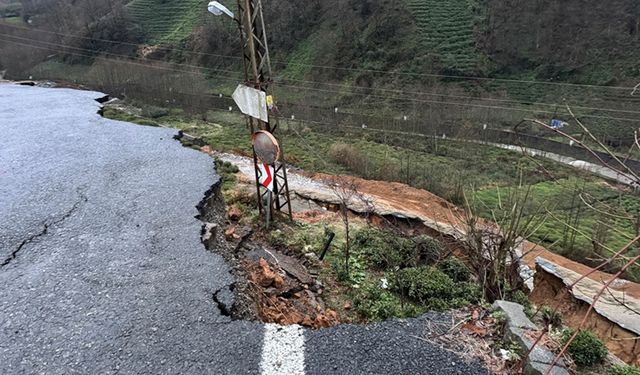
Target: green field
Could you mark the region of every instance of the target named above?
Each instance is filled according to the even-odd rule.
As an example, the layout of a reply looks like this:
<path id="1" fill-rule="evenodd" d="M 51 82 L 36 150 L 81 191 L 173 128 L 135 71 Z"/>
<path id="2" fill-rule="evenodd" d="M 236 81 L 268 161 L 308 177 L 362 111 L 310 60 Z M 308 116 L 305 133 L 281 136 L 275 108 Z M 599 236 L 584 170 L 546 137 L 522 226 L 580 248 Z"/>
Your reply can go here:
<path id="1" fill-rule="evenodd" d="M 178 42 L 188 37 L 206 14 L 206 2 L 194 0 L 133 0 L 126 6 L 133 17 L 141 26 L 149 43 L 165 43 Z"/>
<path id="2" fill-rule="evenodd" d="M 468 74 L 478 71 L 481 60 L 481 55 L 475 47 L 475 40 L 474 36 L 476 17 L 479 17 L 473 12 L 478 12 L 479 8 L 474 7 L 475 2 L 471 0 L 408 0 L 408 5 L 416 20 L 420 40 L 427 53 L 438 56 L 444 67 L 452 72 Z"/>

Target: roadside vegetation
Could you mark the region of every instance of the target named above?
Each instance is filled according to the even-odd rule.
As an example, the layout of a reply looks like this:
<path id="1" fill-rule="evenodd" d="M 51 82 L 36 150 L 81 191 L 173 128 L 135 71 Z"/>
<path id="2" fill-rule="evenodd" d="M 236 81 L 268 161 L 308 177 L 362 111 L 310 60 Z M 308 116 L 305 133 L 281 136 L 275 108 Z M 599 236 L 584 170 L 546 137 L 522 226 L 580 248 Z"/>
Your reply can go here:
<path id="1" fill-rule="evenodd" d="M 277 223 L 277 229 L 268 235 L 271 244 L 276 248 L 285 248 L 301 256 L 312 251 L 318 255 L 328 232 L 334 233 L 335 237 L 324 261 L 321 273 L 322 282 L 328 287 L 322 297 L 340 316 L 342 322 L 368 322 L 399 318 L 416 317 L 427 311 L 457 309 L 479 303 L 482 299 L 481 291 L 470 270 L 449 252 L 436 240 L 427 236 L 409 236 L 372 226 L 364 220 L 354 219 L 349 227 L 353 230 L 348 272 L 345 263 L 345 253 L 346 239 L 344 227 L 336 216 L 316 223 Z"/>

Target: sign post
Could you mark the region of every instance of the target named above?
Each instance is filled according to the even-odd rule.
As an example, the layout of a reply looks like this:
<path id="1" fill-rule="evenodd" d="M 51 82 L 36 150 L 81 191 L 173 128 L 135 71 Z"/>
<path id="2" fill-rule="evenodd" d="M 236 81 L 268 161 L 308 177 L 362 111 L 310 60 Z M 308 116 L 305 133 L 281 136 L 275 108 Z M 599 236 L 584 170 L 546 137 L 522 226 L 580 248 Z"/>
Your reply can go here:
<path id="1" fill-rule="evenodd" d="M 275 126 L 271 125 L 269 117 L 270 113 L 278 113 L 274 99 L 271 94 L 272 74 L 262 4 L 262 0 L 237 0 L 237 13 L 235 14 L 218 1 L 211 1 L 208 6 L 209 11 L 216 15 L 226 14 L 237 22 L 239 28 L 242 47 L 242 55 L 244 75 L 244 82 L 236 88 L 233 97 L 240 110 L 246 115 L 247 125 L 251 132 L 253 141 L 258 137 L 261 144 L 263 137 L 271 138 L 277 150 L 277 156 L 272 160 L 266 160 L 266 155 L 256 155 L 257 150 L 255 142 L 253 155 L 259 213 L 264 213 L 263 202 L 264 195 L 274 194 L 268 198 L 268 202 L 274 201 L 275 205 L 270 203 L 267 212 L 267 218 L 272 209 L 282 210 L 286 205 L 290 219 L 292 215 L 286 172 L 285 160 L 280 155 L 280 147 L 272 134 L 277 126 L 277 118 Z M 267 171 L 272 172 L 272 188 L 265 187 L 260 181 L 261 176 L 259 159 L 270 167 Z"/>
<path id="2" fill-rule="evenodd" d="M 290 204 L 288 193 L 288 187 L 286 179 L 286 170 L 284 164 L 279 162 L 281 155 L 280 145 L 274 136 L 268 131 L 261 130 L 253 133 L 252 138 L 253 149 L 255 157 L 257 181 L 260 206 L 265 205 L 265 215 L 266 227 L 268 228 L 274 210 L 281 210 L 286 204 L 289 209 L 289 215 L 291 215 Z"/>

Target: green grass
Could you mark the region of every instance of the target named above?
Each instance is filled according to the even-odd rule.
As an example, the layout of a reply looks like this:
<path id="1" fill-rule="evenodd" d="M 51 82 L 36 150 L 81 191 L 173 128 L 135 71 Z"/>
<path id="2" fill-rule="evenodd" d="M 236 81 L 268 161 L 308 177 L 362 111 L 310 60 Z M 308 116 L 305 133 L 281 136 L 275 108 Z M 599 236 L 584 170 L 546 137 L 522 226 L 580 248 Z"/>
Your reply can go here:
<path id="1" fill-rule="evenodd" d="M 24 23 L 23 19 L 20 17 L 8 17 L 4 18 L 0 18 L 0 23 L 4 22 L 5 23 L 9 24 L 20 25 Z"/>
<path id="2" fill-rule="evenodd" d="M 636 223 L 634 219 L 624 219 L 625 216 L 636 215 L 640 208 L 640 197 L 614 189 L 594 179 L 578 178 L 573 177 L 556 181 L 545 181 L 532 185 L 526 215 L 546 215 L 545 220 L 530 240 L 577 261 L 591 265 L 599 263 L 594 255 L 596 251 L 592 242 L 594 232 L 599 228 L 605 235 L 597 239 L 612 251 L 603 248 L 598 250 L 600 255 L 605 257 L 622 248 L 636 235 Z M 511 187 L 495 187 L 478 190 L 475 195 L 479 215 L 491 219 L 493 216 L 492 211 L 500 213 L 501 209 L 496 209 L 506 201 Z M 640 280 L 640 268 L 634 267 L 624 276 L 635 281 Z M 577 195 L 582 194 L 589 203 L 599 211 L 589 208 Z M 640 249 L 632 248 L 626 256 L 638 255 Z M 605 215 L 601 212 L 609 212 L 617 216 Z M 609 271 L 617 270 L 613 266 Z"/>
<path id="3" fill-rule="evenodd" d="M 286 69 L 281 73 L 283 78 L 290 79 L 305 79 L 313 68 L 309 65 L 313 65 L 316 57 L 316 50 L 314 47 L 317 37 L 311 37 L 297 45 L 296 49 L 289 55 L 288 63 Z"/>
<path id="4" fill-rule="evenodd" d="M 152 43 L 165 43 L 178 42 L 189 36 L 193 31 L 195 27 L 202 19 L 206 14 L 206 2 L 195 0 L 133 0 L 126 6 L 133 17 L 142 27 L 148 41 Z"/>
<path id="5" fill-rule="evenodd" d="M 133 115 L 117 109 L 110 107 L 105 107 L 103 113 L 103 117 L 111 119 L 121 121 L 134 123 L 140 125 L 158 127 L 159 125 L 157 122 L 150 119 L 138 116 Z"/>

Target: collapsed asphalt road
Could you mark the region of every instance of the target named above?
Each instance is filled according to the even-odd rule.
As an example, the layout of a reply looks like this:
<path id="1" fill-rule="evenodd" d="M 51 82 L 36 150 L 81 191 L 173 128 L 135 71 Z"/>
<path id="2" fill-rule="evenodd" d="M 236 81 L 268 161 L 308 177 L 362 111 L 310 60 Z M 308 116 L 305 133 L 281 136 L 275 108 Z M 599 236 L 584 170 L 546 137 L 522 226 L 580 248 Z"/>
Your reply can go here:
<path id="1" fill-rule="evenodd" d="M 424 327 L 422 319 L 361 327 L 344 326 L 318 331 L 307 331 L 297 327 L 282 328 L 253 322 L 233 321 L 222 313 L 212 295 L 234 282 L 222 257 L 206 251 L 198 239 L 202 223 L 196 219 L 196 206 L 217 179 L 209 156 L 183 147 L 172 138 L 176 131 L 140 126 L 104 119 L 97 114 L 99 93 L 64 89 L 49 89 L 0 84 L 0 321 L 0 374 L 95 374 L 123 373 L 128 374 L 304 374 L 483 374 L 487 371 L 475 364 L 467 364 L 451 353 L 416 338 Z"/>

